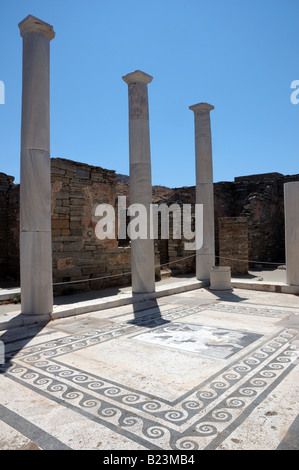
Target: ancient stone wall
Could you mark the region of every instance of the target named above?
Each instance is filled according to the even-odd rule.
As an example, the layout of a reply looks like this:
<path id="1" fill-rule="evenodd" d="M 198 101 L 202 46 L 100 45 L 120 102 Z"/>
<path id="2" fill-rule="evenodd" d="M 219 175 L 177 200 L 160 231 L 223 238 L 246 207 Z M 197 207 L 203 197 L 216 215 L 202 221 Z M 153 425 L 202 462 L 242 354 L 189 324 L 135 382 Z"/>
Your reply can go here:
<path id="1" fill-rule="evenodd" d="M 248 220 L 248 229 L 249 245 L 248 254 L 251 267 L 254 262 L 262 263 L 285 263 L 285 239 L 284 216 L 284 204 L 283 185 L 288 181 L 299 181 L 299 175 L 285 176 L 278 173 L 273 173 L 262 175 L 254 175 L 235 179 L 234 187 L 235 203 L 235 216 L 245 216 Z M 271 265 L 275 268 L 275 264 Z"/>
<path id="2" fill-rule="evenodd" d="M 98 204 L 105 203 L 115 206 L 116 190 L 116 181 L 115 172 L 98 167 L 93 167 L 85 164 L 57 158 L 51 160 L 52 210 L 53 281 L 55 285 L 54 292 L 60 293 L 125 285 L 130 284 L 130 262 L 130 246 L 119 247 L 117 240 L 99 240 L 95 234 L 95 226 L 99 218 L 95 216 L 95 209 Z M 0 237 L 0 279 L 19 281 L 19 185 L 14 185 L 12 177 L 0 174 L 0 218 L 1 222 Z M 85 280 L 87 282 L 69 282 Z"/>
<path id="3" fill-rule="evenodd" d="M 227 217 L 218 219 L 219 247 L 219 266 L 229 266 L 231 270 L 232 275 L 248 274 L 248 219 L 245 217 Z"/>
<path id="4" fill-rule="evenodd" d="M 190 243 L 194 242 L 194 237 L 189 240 L 184 238 L 183 223 L 183 212 L 181 208 L 181 221 L 180 238 L 176 239 L 174 236 L 173 216 L 170 217 L 169 235 L 168 246 L 168 266 L 172 274 L 174 275 L 178 274 L 195 273 L 195 250 L 185 250 L 185 243 Z M 195 223 L 194 210 L 193 210 L 189 221 L 190 225 L 190 228 L 194 233 L 195 229 Z"/>
<path id="5" fill-rule="evenodd" d="M 14 177 L 1 173 L 0 174 L 0 279 L 9 280 L 18 280 L 19 276 L 19 185 L 13 184 Z"/>
<path id="6" fill-rule="evenodd" d="M 7 195 L 11 184 L 14 179 L 3 173 L 0 173 L 0 264 L 1 274 L 7 273 L 8 267 L 8 197 Z"/>
<path id="7" fill-rule="evenodd" d="M 55 286 L 55 291 L 75 290 L 92 288 L 97 289 L 130 283 L 130 276 L 123 274 L 130 272 L 130 247 L 119 247 L 116 239 L 99 240 L 95 233 L 95 227 L 99 217 L 95 217 L 95 210 L 98 204 L 109 204 L 115 207 L 116 191 L 116 179 L 115 172 L 104 169 L 100 167 L 95 167 L 63 159 L 52 159 L 51 164 L 52 196 L 52 236 L 53 258 L 53 275 L 54 283 L 64 283 L 63 286 Z M 75 283 L 72 282 L 85 280 L 89 282 Z"/>
<path id="8" fill-rule="evenodd" d="M 9 274 L 9 278 L 12 279 L 19 280 L 20 274 L 20 262 L 19 258 L 20 248 L 19 234 L 20 214 L 20 185 L 13 184 L 10 188 L 8 195 L 8 256 Z"/>
<path id="9" fill-rule="evenodd" d="M 299 181 L 299 175 L 284 176 L 279 173 L 269 173 L 265 174 L 238 177 L 232 182 L 220 182 L 214 183 L 214 207 L 215 229 L 215 244 L 216 264 L 220 263 L 219 256 L 229 257 L 230 249 L 225 253 L 223 245 L 220 254 L 219 247 L 219 241 L 220 237 L 218 220 L 227 217 L 237 218 L 242 217 L 247 219 L 248 229 L 248 252 L 249 268 L 258 263 L 274 263 L 269 265 L 273 267 L 285 262 L 284 206 L 283 186 L 285 182 L 294 181 Z M 168 204 L 178 203 L 183 204 L 195 204 L 195 187 L 173 188 L 171 193 L 160 199 Z M 191 254 L 182 250 L 182 243 L 178 240 L 171 240 L 166 243 L 159 242 L 160 252 L 164 260 L 168 260 L 166 252 L 167 246 L 172 256 L 177 255 L 180 259 Z M 189 272 L 191 266 L 181 263 L 181 272 Z M 155 193 L 156 202 L 159 194 Z M 240 272 L 245 270 L 239 268 Z"/>
<path id="10" fill-rule="evenodd" d="M 95 235 L 95 226 L 98 219 L 95 216 L 95 207 L 101 203 L 109 203 L 117 209 L 117 195 L 127 196 L 127 207 L 129 203 L 129 178 L 116 175 L 114 171 L 54 157 L 51 161 L 52 195 L 52 235 L 53 257 L 53 279 L 55 284 L 63 282 L 63 286 L 55 286 L 55 292 L 60 292 L 89 289 L 97 289 L 110 286 L 130 284 L 130 275 L 124 274 L 130 272 L 130 240 L 98 240 Z M 219 257 L 231 257 L 231 247 L 224 251 L 223 233 L 219 233 L 219 228 L 224 229 L 224 222 L 217 223 L 220 218 L 246 218 L 248 230 L 248 260 L 257 263 L 267 262 L 284 263 L 285 259 L 284 246 L 284 217 L 283 184 L 290 181 L 299 181 L 299 175 L 284 176 L 278 173 L 255 175 L 235 178 L 234 182 L 222 182 L 214 183 L 214 201 L 216 264 L 220 263 Z M 19 279 L 19 186 L 13 183 L 13 177 L 0 173 L 0 279 Z M 174 239 L 170 233 L 170 240 L 155 240 L 155 265 L 170 263 L 169 267 L 172 274 L 181 274 L 195 272 L 195 260 L 190 251 L 184 249 L 184 240 Z M 195 187 L 169 188 L 162 186 L 153 186 L 153 203 L 172 203 L 195 205 Z M 234 229 L 236 238 L 241 225 L 237 223 Z M 73 284 L 67 282 L 82 280 L 86 281 Z M 159 269 L 156 268 L 156 278 L 159 279 Z M 221 249 L 219 245 L 220 239 L 222 244 Z"/>
<path id="11" fill-rule="evenodd" d="M 228 182 L 220 182 L 218 183 L 214 183 L 214 218 L 215 240 L 215 245 L 216 265 L 220 264 L 219 263 L 219 228 L 218 219 L 225 217 L 234 217 L 235 213 L 234 187 L 234 183 Z"/>

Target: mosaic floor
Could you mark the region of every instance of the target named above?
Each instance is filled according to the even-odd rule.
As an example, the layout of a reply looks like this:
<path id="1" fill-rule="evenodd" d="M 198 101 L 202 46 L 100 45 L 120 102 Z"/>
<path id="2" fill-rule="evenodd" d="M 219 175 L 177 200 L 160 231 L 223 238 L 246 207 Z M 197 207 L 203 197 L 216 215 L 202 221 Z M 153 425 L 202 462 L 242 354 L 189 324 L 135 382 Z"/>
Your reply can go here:
<path id="1" fill-rule="evenodd" d="M 76 320 L 76 333 L 70 321 L 48 326 L 30 343 L 16 350 L 12 340 L 5 364 L 1 366 L 0 382 L 2 386 L 0 411 L 4 423 L 11 428 L 14 415 L 21 414 L 18 432 L 22 433 L 21 419 L 45 433 L 41 448 L 101 448 L 184 450 L 222 449 L 228 439 L 237 443 L 242 437 L 234 438 L 236 430 L 261 406 L 298 364 L 298 347 L 294 345 L 299 329 L 280 326 L 280 320 L 286 317 L 285 309 L 236 305 L 225 301 L 204 306 L 170 305 L 149 309 L 135 321 L 120 316 L 117 322 L 92 316 L 79 331 L 80 320 Z M 89 440 L 80 444 L 78 428 L 72 433 L 72 421 L 83 420 L 86 430 L 89 422 L 92 435 Z M 292 403 L 288 425 L 299 415 L 299 403 Z M 52 417 L 45 425 L 46 407 Z M 0 448 L 5 446 L 0 427 Z M 68 433 L 62 432 L 66 423 L 70 423 Z M 28 397 L 21 399 L 19 389 L 25 397 L 27 389 Z M 20 412 L 25 403 L 29 410 Z M 30 418 L 36 407 L 35 419 Z M 278 425 L 271 425 L 279 433 Z M 97 439 L 92 429 L 98 433 Z"/>

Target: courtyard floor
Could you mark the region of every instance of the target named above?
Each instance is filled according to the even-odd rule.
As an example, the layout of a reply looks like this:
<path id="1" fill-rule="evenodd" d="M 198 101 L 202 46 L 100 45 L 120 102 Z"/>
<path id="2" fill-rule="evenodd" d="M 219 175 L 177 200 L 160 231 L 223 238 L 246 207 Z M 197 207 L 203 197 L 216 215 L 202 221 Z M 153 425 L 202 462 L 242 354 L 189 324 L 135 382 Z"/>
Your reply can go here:
<path id="1" fill-rule="evenodd" d="M 151 450 L 186 451 L 201 450 L 299 450 L 299 367 L 298 363 L 299 343 L 299 296 L 293 294 L 258 291 L 236 288 L 232 291 L 211 291 L 207 288 L 197 288 L 189 291 L 106 309 L 44 322 L 2 329 L 0 339 L 4 342 L 6 358 L 0 370 L 0 449 Z M 1 305 L 2 310 L 10 306 Z"/>

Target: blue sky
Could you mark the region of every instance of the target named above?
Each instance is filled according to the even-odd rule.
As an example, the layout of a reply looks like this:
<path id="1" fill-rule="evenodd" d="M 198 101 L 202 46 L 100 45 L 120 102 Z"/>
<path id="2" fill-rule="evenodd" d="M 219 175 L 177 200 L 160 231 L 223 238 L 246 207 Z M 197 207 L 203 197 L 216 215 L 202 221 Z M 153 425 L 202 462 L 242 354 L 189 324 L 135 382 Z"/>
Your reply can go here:
<path id="1" fill-rule="evenodd" d="M 299 106 L 291 103 L 291 82 L 299 79 L 298 42 L 299 20 L 299 0 L 84 0 L 1 0 L 0 21 L 0 79 L 5 85 L 5 104 L 0 105 L 0 171 L 13 175 L 19 181 L 22 66 L 22 42 L 17 24 L 30 13 L 53 25 L 57 36 L 51 42 L 51 156 L 66 158 L 112 169 L 125 174 L 129 172 L 128 117 L 127 85 L 122 81 L 122 76 L 139 68 L 154 77 L 149 89 L 150 129 L 152 165 L 152 183 L 173 187 L 195 185 L 194 117 L 188 106 L 204 101 L 216 106 L 211 113 L 214 181 L 232 181 L 235 176 L 276 171 L 285 174 L 299 173 Z"/>

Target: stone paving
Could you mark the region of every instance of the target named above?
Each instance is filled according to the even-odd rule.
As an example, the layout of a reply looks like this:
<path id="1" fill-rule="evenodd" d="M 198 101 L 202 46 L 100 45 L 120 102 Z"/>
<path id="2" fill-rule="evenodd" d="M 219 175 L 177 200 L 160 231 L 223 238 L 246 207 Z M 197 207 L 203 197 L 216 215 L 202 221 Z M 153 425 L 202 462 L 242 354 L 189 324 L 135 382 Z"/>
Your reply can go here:
<path id="1" fill-rule="evenodd" d="M 299 340 L 299 297 L 295 295 L 239 289 L 228 292 L 213 292 L 206 288 L 199 288 L 191 291 L 108 309 L 2 331 L 0 339 L 4 342 L 6 357 L 0 373 L 0 449 L 43 449 L 152 450 L 299 450 L 299 369 L 298 362 Z"/>

